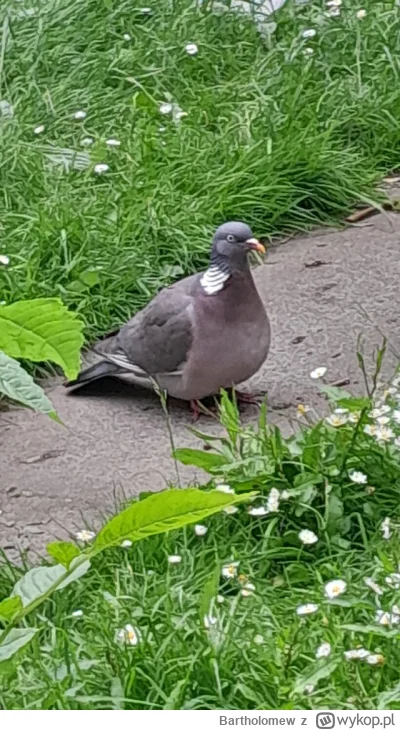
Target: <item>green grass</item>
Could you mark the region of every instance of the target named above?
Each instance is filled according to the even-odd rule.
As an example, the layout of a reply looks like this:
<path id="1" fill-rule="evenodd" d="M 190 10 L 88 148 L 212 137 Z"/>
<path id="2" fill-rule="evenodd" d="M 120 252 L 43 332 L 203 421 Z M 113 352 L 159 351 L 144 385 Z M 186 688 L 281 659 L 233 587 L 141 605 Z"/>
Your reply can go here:
<path id="1" fill-rule="evenodd" d="M 399 8 L 392 2 L 364 1 L 367 17 L 357 21 L 354 4 L 346 0 L 339 18 L 326 18 L 323 2 L 286 6 L 277 15 L 278 29 L 269 41 L 263 41 L 250 17 L 229 13 L 217 15 L 189 0 L 153 2 L 150 16 L 140 13 L 141 0 L 7 1 L 1 6 L 0 99 L 13 105 L 13 118 L 0 117 L 0 253 L 10 256 L 10 265 L 0 269 L 0 298 L 8 302 L 30 297 L 58 295 L 84 319 L 89 340 L 116 326 L 145 304 L 159 287 L 206 264 L 212 229 L 226 219 L 245 219 L 261 236 L 338 220 L 357 201 L 371 199 L 377 178 L 400 163 Z M 189 114 L 177 125 L 159 112 L 159 105 L 169 97 Z M 102 177 L 93 173 L 93 165 L 105 161 L 111 169 Z M 196 42 L 200 51 L 192 58 L 184 52 L 187 42 Z M 304 41 L 301 34 L 306 28 L 316 28 L 316 37 Z M 107 149 L 106 138 L 119 138 L 121 147 Z M 88 112 L 84 121 L 75 121 L 73 114 L 82 109 Z M 89 136 L 96 140 L 89 149 L 81 146 L 82 139 Z M 43 123 L 46 131 L 36 136 L 33 129 Z M 315 50 L 310 58 L 303 53 L 305 46 Z"/>
<path id="2" fill-rule="evenodd" d="M 363 429 L 377 419 L 368 401 L 346 399 L 347 414 L 342 426 L 334 428 L 326 421 L 307 425 L 287 441 L 261 417 L 258 427 L 240 427 L 237 411 L 223 398 L 220 416 L 227 433 L 213 444 L 214 451 L 177 452 L 177 458 L 213 469 L 207 489 L 224 480 L 237 492 L 258 489 L 261 502 L 275 487 L 281 494 L 279 510 L 262 517 L 250 516 L 246 503 L 234 514 L 218 514 L 206 520 L 207 534 L 197 537 L 193 526 L 108 550 L 94 558 L 91 570 L 63 591 L 56 592 L 19 623 L 40 631 L 12 664 L 0 671 L 0 708 L 5 709 L 318 709 L 400 709 L 399 660 L 400 627 L 395 612 L 400 604 L 400 575 L 395 586 L 386 580 L 400 569 L 400 463 L 398 407 L 400 400 L 400 377 L 395 390 L 383 397 L 382 390 L 374 394 L 375 405 L 385 397 L 393 432 L 388 444 L 381 445 Z M 16 580 L 29 567 L 17 568 L 4 560 L 0 576 L 0 600 L 9 595 Z M 344 652 L 361 647 L 385 660 L 377 666 L 344 658 Z M 137 646 L 124 645 L 116 636 L 129 623 L 140 636 Z M 346 591 L 329 601 L 323 588 L 335 578 L 346 581 Z M 298 537 L 301 529 L 313 530 L 319 539 L 313 545 L 302 545 Z M 389 629 L 376 621 L 376 609 L 393 613 L 393 624 Z M 318 612 L 300 618 L 295 608 L 310 602 L 318 604 Z M 236 576 L 227 580 L 220 569 L 233 561 L 239 561 Z M 317 659 L 314 654 L 323 641 L 331 645 L 330 657 Z M 352 481 L 353 470 L 364 473 L 366 484 Z M 373 579 L 381 591 L 380 596 L 365 583 L 365 578 Z M 384 535 L 381 523 L 390 517 L 390 535 Z M 167 560 L 169 555 L 181 555 L 181 563 L 172 565 Z M 240 592 L 249 581 L 254 587 L 246 597 Z M 211 615 L 216 622 L 210 627 L 205 625 L 204 615 Z M 349 416 L 362 406 L 355 420 Z M 219 453 L 219 466 L 215 466 L 215 453 Z"/>

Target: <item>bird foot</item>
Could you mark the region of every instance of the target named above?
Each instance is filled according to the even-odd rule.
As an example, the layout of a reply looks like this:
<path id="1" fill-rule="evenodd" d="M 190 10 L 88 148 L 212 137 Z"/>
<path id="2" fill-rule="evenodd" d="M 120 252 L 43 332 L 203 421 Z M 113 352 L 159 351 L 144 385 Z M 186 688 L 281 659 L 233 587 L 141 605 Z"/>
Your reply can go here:
<path id="1" fill-rule="evenodd" d="M 248 403 L 253 404 L 260 405 L 260 401 L 259 397 L 255 394 L 238 391 L 236 389 L 235 393 L 237 402 L 240 403 Z"/>
<path id="2" fill-rule="evenodd" d="M 201 413 L 210 417 L 216 416 L 216 409 L 212 408 L 207 408 L 198 400 L 190 400 L 190 406 L 192 414 L 193 423 L 197 422 L 199 418 Z"/>
<path id="3" fill-rule="evenodd" d="M 196 400 L 191 400 L 190 403 L 190 408 L 192 413 L 192 417 L 193 423 L 197 422 L 200 416 L 200 411 L 199 402 Z"/>

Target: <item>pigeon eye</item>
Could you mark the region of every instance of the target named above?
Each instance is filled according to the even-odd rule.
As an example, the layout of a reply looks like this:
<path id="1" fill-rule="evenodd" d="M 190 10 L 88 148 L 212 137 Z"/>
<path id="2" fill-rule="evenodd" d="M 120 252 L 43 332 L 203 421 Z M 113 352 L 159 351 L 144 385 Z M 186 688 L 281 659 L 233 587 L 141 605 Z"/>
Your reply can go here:
<path id="1" fill-rule="evenodd" d="M 231 243 L 233 243 L 235 240 L 235 236 L 232 234 L 228 234 L 227 237 L 227 241 Z"/>

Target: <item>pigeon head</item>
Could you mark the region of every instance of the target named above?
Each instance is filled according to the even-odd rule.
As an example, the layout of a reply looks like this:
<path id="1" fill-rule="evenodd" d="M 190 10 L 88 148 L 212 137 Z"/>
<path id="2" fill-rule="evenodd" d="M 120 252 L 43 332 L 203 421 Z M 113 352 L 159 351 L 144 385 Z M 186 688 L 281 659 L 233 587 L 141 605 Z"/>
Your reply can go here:
<path id="1" fill-rule="evenodd" d="M 265 250 L 264 246 L 255 238 L 249 226 L 242 222 L 233 221 L 225 223 L 218 228 L 215 233 L 213 239 L 211 255 L 211 261 L 219 264 L 224 269 L 230 270 L 244 268 L 247 264 L 247 256 L 250 251 L 254 250 L 264 254 Z"/>

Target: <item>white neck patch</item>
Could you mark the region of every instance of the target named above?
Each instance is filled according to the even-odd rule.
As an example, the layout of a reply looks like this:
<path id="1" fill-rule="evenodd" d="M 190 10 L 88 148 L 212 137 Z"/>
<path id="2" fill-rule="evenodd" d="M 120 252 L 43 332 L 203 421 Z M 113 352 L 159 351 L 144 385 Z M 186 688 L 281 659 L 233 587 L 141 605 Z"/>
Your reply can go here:
<path id="1" fill-rule="evenodd" d="M 222 290 L 226 281 L 230 278 L 230 273 L 222 271 L 218 266 L 214 264 L 209 267 L 205 272 L 202 277 L 200 281 L 202 287 L 207 295 L 211 295 L 216 293 Z"/>

